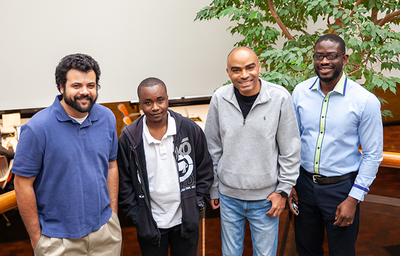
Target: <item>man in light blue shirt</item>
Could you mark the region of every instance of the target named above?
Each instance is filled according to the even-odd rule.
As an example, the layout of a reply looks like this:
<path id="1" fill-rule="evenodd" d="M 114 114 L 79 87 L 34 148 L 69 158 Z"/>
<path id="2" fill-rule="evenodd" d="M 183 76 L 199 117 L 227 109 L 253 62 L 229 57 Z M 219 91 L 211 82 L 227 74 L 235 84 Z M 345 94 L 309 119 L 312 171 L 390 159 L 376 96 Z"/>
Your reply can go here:
<path id="1" fill-rule="evenodd" d="M 382 158 L 383 138 L 382 120 L 379 100 L 371 93 L 357 83 L 347 78 L 342 69 L 347 62 L 348 56 L 345 52 L 345 43 L 338 35 L 328 34 L 317 39 L 314 50 L 314 68 L 317 76 L 309 79 L 297 85 L 293 93 L 292 98 L 297 118 L 301 139 L 301 171 L 296 185 L 287 201 L 290 202 L 294 198 L 299 207 L 299 214 L 295 213 L 295 225 L 296 243 L 299 255 L 324 255 L 323 249 L 324 233 L 326 228 L 329 247 L 329 255 L 355 255 L 355 245 L 359 224 L 359 202 L 363 200 L 376 176 Z M 362 153 L 358 150 L 361 144 Z"/>

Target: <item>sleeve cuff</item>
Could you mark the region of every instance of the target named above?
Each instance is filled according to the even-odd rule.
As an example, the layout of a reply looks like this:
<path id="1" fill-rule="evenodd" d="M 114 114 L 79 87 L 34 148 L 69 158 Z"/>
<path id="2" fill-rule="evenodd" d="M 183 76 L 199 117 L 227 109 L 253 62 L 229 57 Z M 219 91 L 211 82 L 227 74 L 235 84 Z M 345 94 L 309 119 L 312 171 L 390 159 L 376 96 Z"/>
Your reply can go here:
<path id="1" fill-rule="evenodd" d="M 364 196 L 368 193 L 369 190 L 360 186 L 356 184 L 354 184 L 349 194 L 349 196 L 350 196 L 360 201 L 362 201 L 364 200 Z"/>
<path id="2" fill-rule="evenodd" d="M 213 187 L 211 188 L 210 189 L 210 195 L 211 199 L 217 199 L 219 198 L 218 187 Z"/>

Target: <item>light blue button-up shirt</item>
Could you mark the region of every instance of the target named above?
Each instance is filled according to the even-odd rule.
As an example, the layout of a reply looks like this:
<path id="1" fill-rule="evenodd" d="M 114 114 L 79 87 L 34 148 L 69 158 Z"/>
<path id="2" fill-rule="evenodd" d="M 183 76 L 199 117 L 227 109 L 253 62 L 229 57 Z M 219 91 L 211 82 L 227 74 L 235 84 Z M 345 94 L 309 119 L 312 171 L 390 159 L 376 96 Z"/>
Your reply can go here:
<path id="1" fill-rule="evenodd" d="M 299 127 L 301 139 L 301 164 L 308 172 L 315 173 L 330 177 L 343 175 L 358 170 L 358 174 L 349 196 L 362 201 L 374 179 L 383 156 L 383 134 L 382 119 L 380 109 L 380 103 L 377 97 L 355 82 L 349 79 L 343 74 L 333 90 L 325 95 L 321 90 L 320 83 L 318 77 L 311 78 L 297 85 L 292 95 L 293 102 Z M 362 148 L 362 155 L 359 150 L 360 144 Z"/>

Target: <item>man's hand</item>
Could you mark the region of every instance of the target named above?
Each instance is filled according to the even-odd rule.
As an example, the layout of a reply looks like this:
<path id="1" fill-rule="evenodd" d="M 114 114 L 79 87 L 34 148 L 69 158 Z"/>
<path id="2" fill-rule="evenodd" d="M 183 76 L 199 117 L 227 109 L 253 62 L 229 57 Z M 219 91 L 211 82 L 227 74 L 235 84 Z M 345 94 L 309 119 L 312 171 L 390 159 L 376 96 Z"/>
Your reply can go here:
<path id="1" fill-rule="evenodd" d="M 211 199 L 210 203 L 213 210 L 218 209 L 220 206 L 219 199 Z"/>
<path id="2" fill-rule="evenodd" d="M 41 234 L 41 230 L 38 216 L 36 196 L 33 188 L 33 184 L 36 178 L 34 177 L 26 177 L 15 175 L 14 182 L 15 191 L 16 195 L 17 203 L 20 215 L 25 225 L 27 231 L 29 235 L 32 247 L 34 249 L 39 239 Z"/>
<path id="3" fill-rule="evenodd" d="M 271 217 L 276 217 L 280 215 L 283 211 L 285 207 L 286 199 L 279 194 L 275 192 L 272 193 L 266 198 L 272 202 L 272 206 L 271 209 L 265 214 Z"/>
<path id="4" fill-rule="evenodd" d="M 35 234 L 31 236 L 30 237 L 31 245 L 34 250 L 40 238 L 41 234 L 40 233 L 36 233 L 38 234 Z"/>
<path id="5" fill-rule="evenodd" d="M 296 190 L 293 187 L 291 193 L 289 196 L 287 200 L 287 205 L 289 206 L 289 210 L 295 215 L 297 216 L 299 214 L 295 211 L 294 210 L 292 204 L 292 200 L 294 199 L 296 204 L 298 204 L 298 198 Z"/>
<path id="6" fill-rule="evenodd" d="M 117 161 L 115 160 L 111 162 L 109 162 L 109 167 L 108 176 L 106 181 L 109 193 L 110 199 L 110 207 L 118 216 L 118 197 L 119 181 L 119 177 Z"/>
<path id="7" fill-rule="evenodd" d="M 337 207 L 337 209 L 335 215 L 335 220 L 334 225 L 336 225 L 342 227 L 346 227 L 352 224 L 353 222 L 356 209 L 358 202 L 358 200 L 349 196 Z"/>

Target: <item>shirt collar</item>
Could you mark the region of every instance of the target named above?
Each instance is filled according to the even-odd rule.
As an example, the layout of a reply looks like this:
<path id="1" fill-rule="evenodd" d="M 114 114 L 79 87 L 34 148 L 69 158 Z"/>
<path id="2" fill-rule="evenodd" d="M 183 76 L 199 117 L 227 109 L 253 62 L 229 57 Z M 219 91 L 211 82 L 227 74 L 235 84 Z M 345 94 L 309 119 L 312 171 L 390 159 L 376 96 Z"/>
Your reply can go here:
<path id="1" fill-rule="evenodd" d="M 170 115 L 169 110 L 168 112 L 167 130 L 166 132 L 161 140 L 162 140 L 169 136 L 173 136 L 176 135 L 176 123 L 174 118 Z M 146 116 L 144 116 L 143 119 L 143 137 L 144 135 L 146 139 L 148 143 L 148 144 L 157 143 L 161 142 L 157 140 L 153 137 L 151 135 L 148 128 L 146 121 Z"/>
<path id="2" fill-rule="evenodd" d="M 343 71 L 341 78 L 336 85 L 333 91 L 334 91 L 344 96 L 345 96 L 345 94 L 347 86 L 347 77 Z M 318 76 L 315 81 L 309 89 L 312 90 L 316 90 L 321 91 L 320 86 L 320 80 Z"/>

